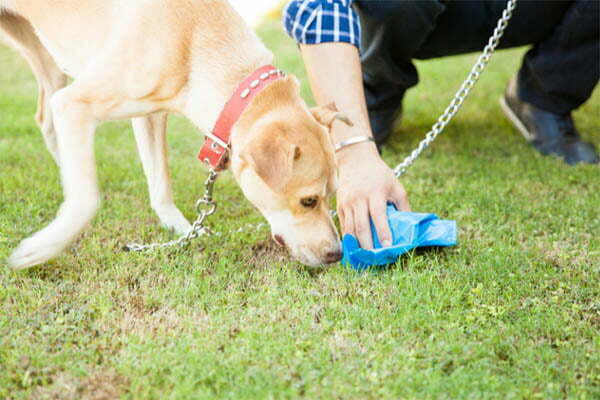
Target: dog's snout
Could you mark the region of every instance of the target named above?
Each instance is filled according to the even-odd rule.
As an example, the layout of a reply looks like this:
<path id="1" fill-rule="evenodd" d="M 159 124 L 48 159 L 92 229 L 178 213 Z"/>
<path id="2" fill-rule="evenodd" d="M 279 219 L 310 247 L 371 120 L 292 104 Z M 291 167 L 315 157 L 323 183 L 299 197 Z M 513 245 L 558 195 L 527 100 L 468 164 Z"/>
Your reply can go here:
<path id="1" fill-rule="evenodd" d="M 342 252 L 339 250 L 335 250 L 337 251 L 332 251 L 327 253 L 325 257 L 325 262 L 329 264 L 338 262 L 342 257 Z"/>

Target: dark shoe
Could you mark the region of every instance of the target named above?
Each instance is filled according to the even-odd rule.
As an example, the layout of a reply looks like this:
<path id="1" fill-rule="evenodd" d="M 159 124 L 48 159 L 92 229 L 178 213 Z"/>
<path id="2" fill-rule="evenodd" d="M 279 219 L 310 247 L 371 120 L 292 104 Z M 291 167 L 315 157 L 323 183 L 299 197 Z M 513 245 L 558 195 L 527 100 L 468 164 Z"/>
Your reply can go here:
<path id="1" fill-rule="evenodd" d="M 374 138 L 378 148 L 386 142 L 392 132 L 397 121 L 402 115 L 402 102 L 404 95 L 404 91 L 398 92 L 390 85 L 373 86 L 365 84 L 365 93 L 369 116 Z"/>
<path id="2" fill-rule="evenodd" d="M 571 114 L 561 115 L 542 110 L 529 103 L 520 100 L 517 94 L 517 84 L 514 78 L 509 84 L 504 97 L 499 100 L 505 114 L 512 123 L 537 150 L 544 155 L 552 154 L 561 157 L 567 164 L 574 165 L 581 162 L 585 163 L 596 164 L 600 162 L 600 158 L 595 148 L 592 144 L 582 141 L 573 121 Z"/>

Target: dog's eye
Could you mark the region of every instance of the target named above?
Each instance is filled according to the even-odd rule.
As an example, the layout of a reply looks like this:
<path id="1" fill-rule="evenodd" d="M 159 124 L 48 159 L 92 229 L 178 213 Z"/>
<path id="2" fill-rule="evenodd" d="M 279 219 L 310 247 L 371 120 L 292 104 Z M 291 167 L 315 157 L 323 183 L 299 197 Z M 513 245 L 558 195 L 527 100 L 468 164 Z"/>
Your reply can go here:
<path id="1" fill-rule="evenodd" d="M 300 202 L 303 207 L 308 208 L 315 208 L 317 205 L 319 200 L 317 196 L 312 196 L 310 197 L 302 198 Z"/>

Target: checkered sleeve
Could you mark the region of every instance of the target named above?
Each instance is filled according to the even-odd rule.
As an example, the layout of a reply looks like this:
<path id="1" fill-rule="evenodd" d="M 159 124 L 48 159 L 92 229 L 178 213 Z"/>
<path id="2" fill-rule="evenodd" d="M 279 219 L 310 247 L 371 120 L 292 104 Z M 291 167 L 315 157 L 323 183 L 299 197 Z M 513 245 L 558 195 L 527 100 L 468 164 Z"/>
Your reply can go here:
<path id="1" fill-rule="evenodd" d="M 299 43 L 306 44 L 316 44 L 328 42 L 344 42 L 359 47 L 361 31 L 358 17 L 352 6 L 353 0 L 292 0 L 287 5 L 283 14 L 284 27 L 290 36 Z"/>

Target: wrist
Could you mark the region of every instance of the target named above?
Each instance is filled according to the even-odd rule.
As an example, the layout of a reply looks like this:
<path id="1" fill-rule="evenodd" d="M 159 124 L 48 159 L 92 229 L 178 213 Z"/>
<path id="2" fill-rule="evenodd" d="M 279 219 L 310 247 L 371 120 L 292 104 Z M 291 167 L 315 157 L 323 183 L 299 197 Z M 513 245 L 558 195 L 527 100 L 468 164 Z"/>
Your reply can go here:
<path id="1" fill-rule="evenodd" d="M 364 165 L 365 160 L 371 160 L 380 157 L 375 143 L 370 141 L 366 141 L 343 148 L 336 152 L 336 162 L 339 169 L 343 169 L 349 167 L 349 166 Z"/>
<path id="2" fill-rule="evenodd" d="M 373 141 L 365 141 L 345 146 L 335 152 L 338 167 L 374 156 L 379 157 L 377 147 Z M 355 123 L 352 127 L 335 121 L 332 127 L 332 137 L 335 145 L 346 142 L 354 138 L 363 137 L 373 137 L 368 123 Z"/>
<path id="3" fill-rule="evenodd" d="M 373 137 L 364 135 L 359 135 L 361 136 L 355 136 L 339 142 L 335 144 L 334 149 L 335 152 L 338 152 L 344 149 L 344 148 L 359 144 L 366 142 L 371 142 L 375 143 Z"/>

